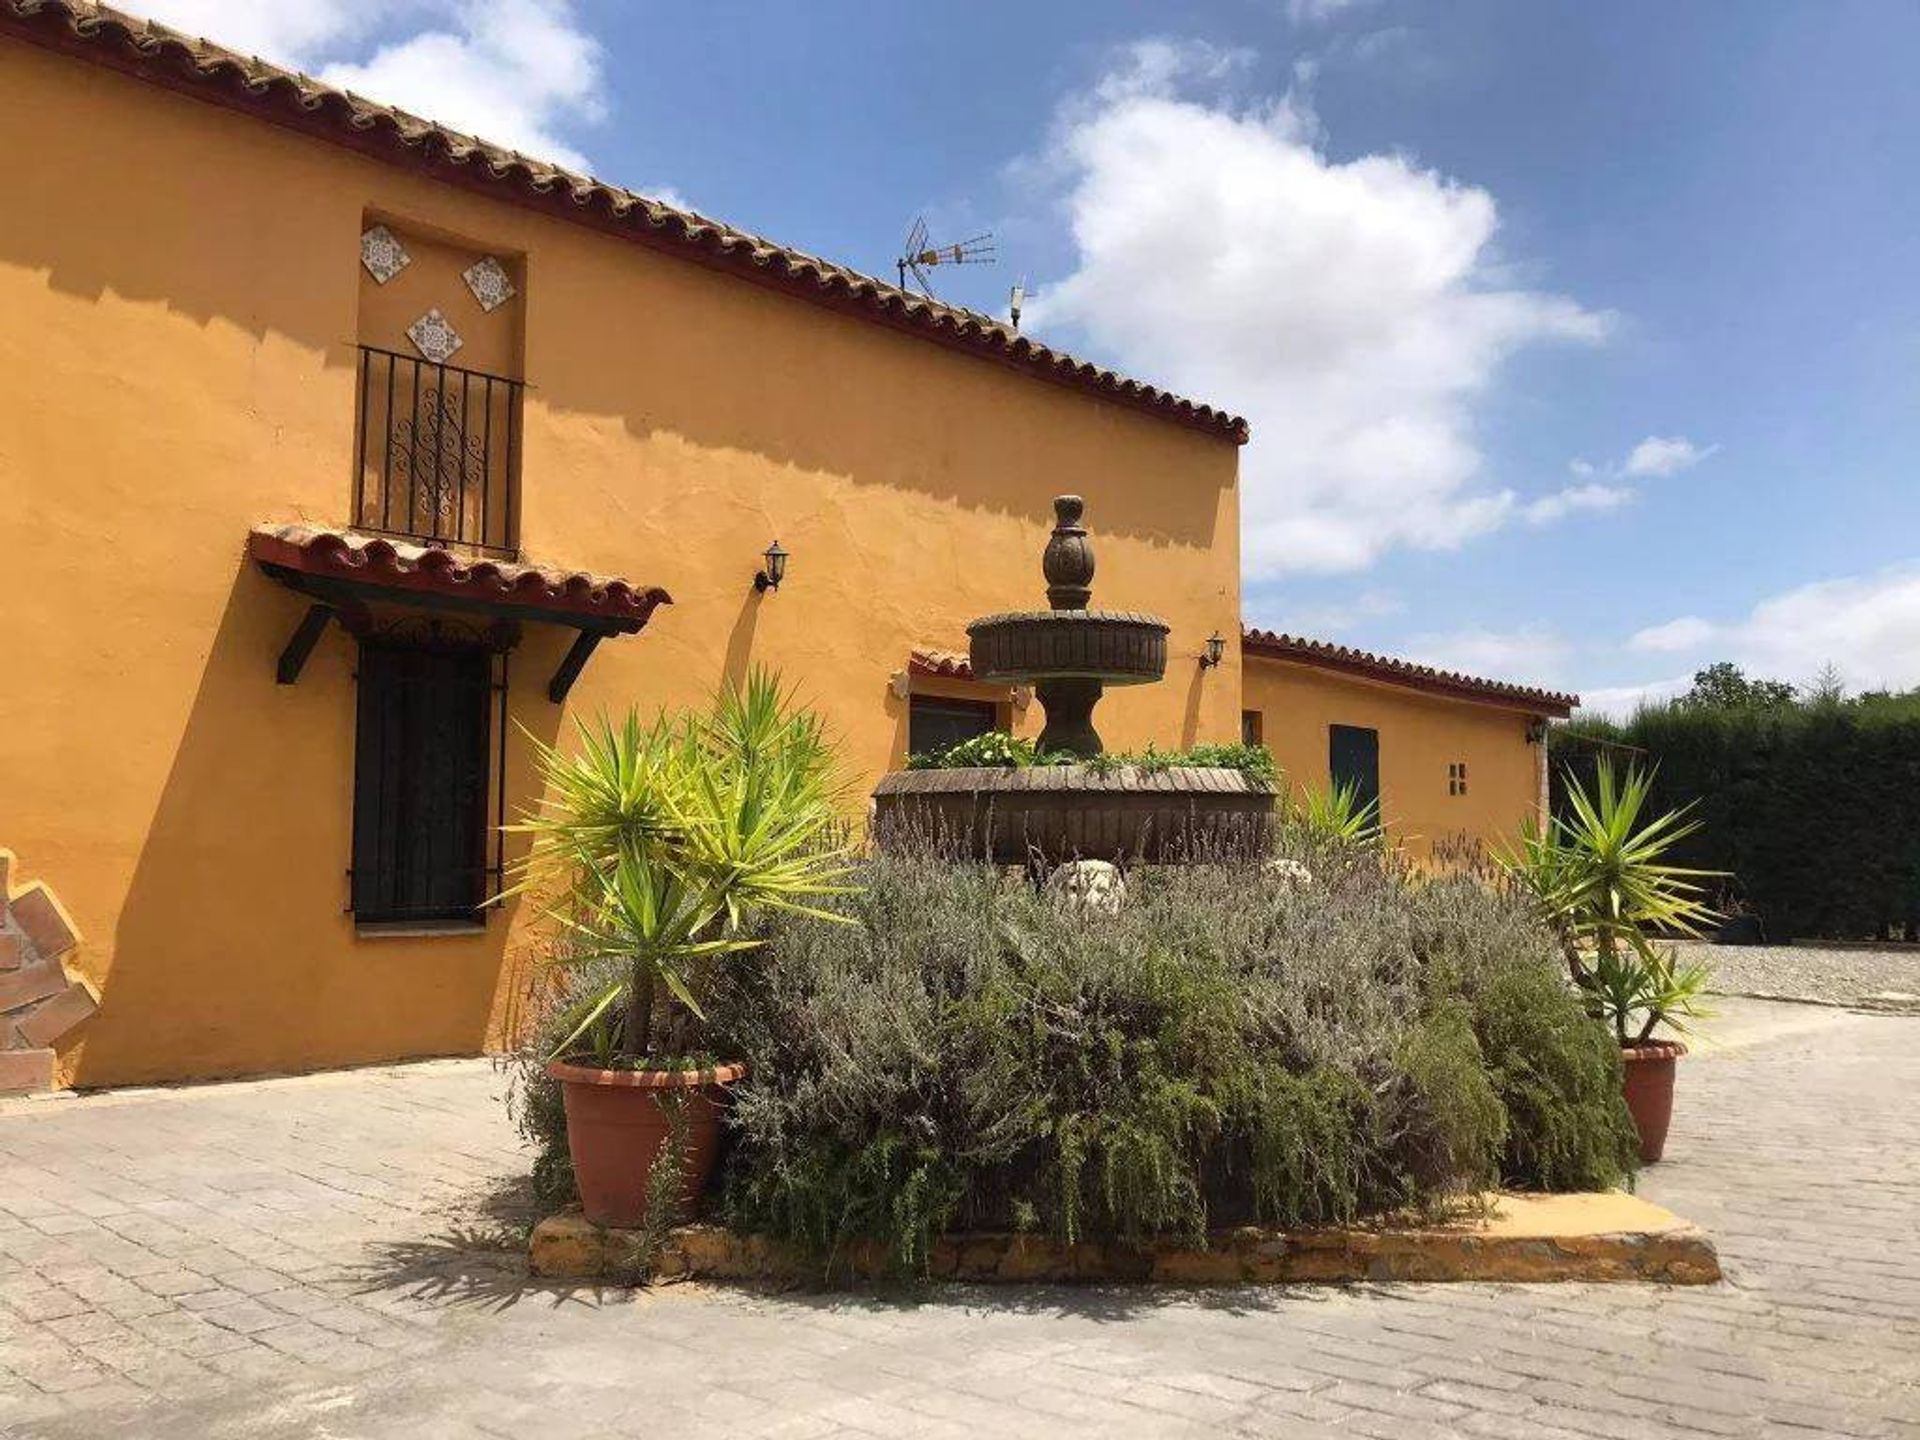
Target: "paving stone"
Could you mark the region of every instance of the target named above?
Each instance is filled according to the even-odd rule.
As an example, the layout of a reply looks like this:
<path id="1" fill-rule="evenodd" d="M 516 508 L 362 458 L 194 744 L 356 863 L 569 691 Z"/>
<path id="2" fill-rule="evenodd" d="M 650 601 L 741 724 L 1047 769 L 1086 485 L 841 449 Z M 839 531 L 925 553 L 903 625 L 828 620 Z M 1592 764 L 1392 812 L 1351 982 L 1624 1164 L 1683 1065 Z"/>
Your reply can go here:
<path id="1" fill-rule="evenodd" d="M 136 1278 L 141 1288 L 155 1295 L 168 1298 L 208 1291 L 214 1287 L 214 1282 L 204 1275 L 178 1269 L 169 1269 Z"/>
<path id="2" fill-rule="evenodd" d="M 258 1335 L 279 1327 L 295 1323 L 294 1318 L 284 1312 L 270 1309 L 251 1299 L 240 1299 L 233 1304 L 205 1312 L 205 1319 L 212 1325 L 243 1335 Z"/>
<path id="3" fill-rule="evenodd" d="M 1683 1065 L 1670 1162 L 1643 1176 L 1642 1192 L 1713 1231 L 1732 1282 L 1700 1290 L 1621 1286 L 1364 1286 L 1343 1290 L 1112 1291 L 955 1289 L 920 1295 L 759 1295 L 681 1286 L 635 1296 L 531 1285 L 503 1255 L 460 1240 L 525 1214 L 525 1154 L 498 1104 L 499 1078 L 484 1062 L 445 1062 L 326 1077 L 0 1106 L 0 1425 L 25 1437 L 251 1435 L 257 1415 L 290 1415 L 265 1435 L 346 1435 L 519 1437 L 550 1420 L 563 1394 L 574 1440 L 627 1436 L 1016 1435 L 1522 1437 L 1531 1440 L 1630 1440 L 1643 1436 L 1908 1436 L 1920 1440 L 1920 1262 L 1910 1248 L 1920 1175 L 1920 1020 L 1722 1002 L 1725 1017 L 1764 1040 L 1698 1048 Z"/>

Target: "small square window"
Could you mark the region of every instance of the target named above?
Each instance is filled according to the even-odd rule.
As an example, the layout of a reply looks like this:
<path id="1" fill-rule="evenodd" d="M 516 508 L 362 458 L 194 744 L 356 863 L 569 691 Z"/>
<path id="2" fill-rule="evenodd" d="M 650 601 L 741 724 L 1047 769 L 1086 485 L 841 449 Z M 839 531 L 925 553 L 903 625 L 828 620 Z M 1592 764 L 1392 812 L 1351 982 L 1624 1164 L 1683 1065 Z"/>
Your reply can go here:
<path id="1" fill-rule="evenodd" d="M 1451 797 L 1467 794 L 1467 766 L 1465 762 L 1450 762 L 1448 766 L 1448 792 Z"/>
<path id="2" fill-rule="evenodd" d="M 1001 729 L 999 709 L 993 702 L 918 695 L 912 695 L 909 704 L 908 754 L 938 754 L 966 740 Z"/>

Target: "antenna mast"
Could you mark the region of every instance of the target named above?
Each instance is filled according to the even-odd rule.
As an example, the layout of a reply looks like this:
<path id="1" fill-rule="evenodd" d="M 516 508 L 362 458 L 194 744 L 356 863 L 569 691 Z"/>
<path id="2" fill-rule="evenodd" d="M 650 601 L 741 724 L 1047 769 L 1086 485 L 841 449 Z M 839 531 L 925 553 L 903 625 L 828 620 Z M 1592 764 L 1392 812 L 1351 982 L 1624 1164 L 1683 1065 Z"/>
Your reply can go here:
<path id="1" fill-rule="evenodd" d="M 910 229 L 901 254 L 896 261 L 899 289 L 908 290 L 910 276 L 915 287 L 928 298 L 935 298 L 929 272 L 940 265 L 995 264 L 995 248 L 992 233 L 987 232 L 950 244 L 932 245 L 924 217 L 917 217 Z"/>

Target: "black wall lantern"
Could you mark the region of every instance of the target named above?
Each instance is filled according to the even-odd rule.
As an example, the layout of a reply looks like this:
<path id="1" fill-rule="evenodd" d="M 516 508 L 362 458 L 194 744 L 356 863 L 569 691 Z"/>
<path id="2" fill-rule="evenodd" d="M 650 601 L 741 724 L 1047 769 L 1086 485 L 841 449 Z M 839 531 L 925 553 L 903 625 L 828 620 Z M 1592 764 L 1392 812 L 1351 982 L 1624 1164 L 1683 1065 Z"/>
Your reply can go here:
<path id="1" fill-rule="evenodd" d="M 788 555 L 776 539 L 764 553 L 764 567 L 755 577 L 754 583 L 757 591 L 778 590 L 784 578 Z"/>
<path id="2" fill-rule="evenodd" d="M 1223 660 L 1225 640 L 1216 630 L 1205 642 L 1205 652 L 1200 661 L 1202 668 L 1210 668 L 1218 666 Z"/>

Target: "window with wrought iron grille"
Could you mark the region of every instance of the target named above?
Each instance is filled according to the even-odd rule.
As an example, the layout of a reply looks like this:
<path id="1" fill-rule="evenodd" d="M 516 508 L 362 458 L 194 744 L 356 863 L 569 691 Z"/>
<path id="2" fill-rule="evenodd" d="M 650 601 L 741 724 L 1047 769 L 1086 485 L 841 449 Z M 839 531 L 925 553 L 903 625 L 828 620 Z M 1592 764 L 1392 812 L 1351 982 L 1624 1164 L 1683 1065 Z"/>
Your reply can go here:
<path id="1" fill-rule="evenodd" d="M 506 656 L 457 630 L 433 624 L 362 638 L 359 657 L 350 910 L 359 925 L 439 925 L 481 922 L 482 906 L 498 876 L 498 793 L 493 783 L 497 701 L 504 699 Z"/>

